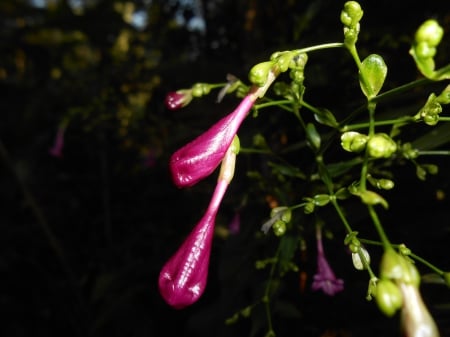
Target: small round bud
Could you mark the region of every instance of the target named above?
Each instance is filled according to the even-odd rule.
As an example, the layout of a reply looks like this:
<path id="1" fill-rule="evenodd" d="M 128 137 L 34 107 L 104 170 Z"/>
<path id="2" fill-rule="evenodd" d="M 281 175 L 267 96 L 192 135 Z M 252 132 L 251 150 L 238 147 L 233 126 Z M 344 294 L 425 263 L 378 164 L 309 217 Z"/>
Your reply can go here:
<path id="1" fill-rule="evenodd" d="M 268 62 L 263 62 L 256 65 L 252 67 L 249 74 L 249 78 L 250 82 L 260 87 L 264 86 L 268 79 L 269 73 L 273 67 L 275 62 L 271 61 L 266 61 Z"/>
<path id="2" fill-rule="evenodd" d="M 424 22 L 418 29 L 415 35 L 416 42 L 419 43 L 423 42 L 427 43 L 430 47 L 435 47 L 441 42 L 444 32 L 443 28 L 440 26 L 436 20 L 431 19 Z"/>
<path id="3" fill-rule="evenodd" d="M 318 194 L 313 197 L 313 201 L 315 206 L 323 206 L 327 205 L 330 201 L 330 195 L 326 194 Z"/>
<path id="4" fill-rule="evenodd" d="M 275 235 L 279 237 L 280 236 L 284 235 L 284 234 L 286 231 L 286 224 L 285 222 L 281 220 L 277 220 L 273 225 L 273 231 Z"/>
<path id="5" fill-rule="evenodd" d="M 353 26 L 358 23 L 361 19 L 363 15 L 363 11 L 359 3 L 355 1 L 347 1 L 344 5 L 343 11 L 341 13 L 341 22 L 346 26 Z"/>
<path id="6" fill-rule="evenodd" d="M 367 149 L 370 156 L 374 158 L 388 158 L 397 150 L 397 146 L 395 142 L 388 135 L 384 133 L 376 134 L 369 139 L 367 145 Z"/>
<path id="7" fill-rule="evenodd" d="M 402 294 L 400 290 L 396 284 L 390 280 L 386 279 L 382 279 L 377 282 L 376 287 L 374 294 L 376 302 L 381 311 L 385 314 L 390 317 L 394 315 L 398 309 L 400 309 L 403 303 L 403 298 Z"/>
<path id="8" fill-rule="evenodd" d="M 189 104 L 192 99 L 192 90 L 182 89 L 184 90 L 179 90 L 175 92 L 171 92 L 166 95 L 165 101 L 165 105 L 168 109 L 172 110 L 176 110 L 181 108 Z"/>
<path id="9" fill-rule="evenodd" d="M 283 52 L 277 52 L 271 55 L 271 61 L 274 61 L 279 68 L 280 72 L 286 72 L 290 65 L 293 60 L 294 54 L 294 52 L 290 51 L 285 51 Z"/>
<path id="10" fill-rule="evenodd" d="M 420 42 L 416 45 L 415 50 L 416 55 L 419 59 L 423 59 L 432 58 L 435 56 L 436 52 L 436 48 L 431 46 L 426 42 Z"/>
<path id="11" fill-rule="evenodd" d="M 210 90 L 210 86 L 209 84 L 201 83 L 196 83 L 192 88 L 192 96 L 195 97 L 200 97 L 209 94 Z"/>
<path id="12" fill-rule="evenodd" d="M 364 149 L 367 142 L 367 136 L 354 131 L 350 131 L 343 133 L 341 136 L 341 145 L 343 149 L 349 152 L 359 152 L 363 150 Z"/>

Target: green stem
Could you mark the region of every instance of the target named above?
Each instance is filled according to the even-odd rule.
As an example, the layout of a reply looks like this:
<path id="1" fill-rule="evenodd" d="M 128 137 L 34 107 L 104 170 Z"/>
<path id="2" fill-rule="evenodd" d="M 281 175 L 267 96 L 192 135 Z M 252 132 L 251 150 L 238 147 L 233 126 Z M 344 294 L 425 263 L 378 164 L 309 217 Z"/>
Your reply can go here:
<path id="1" fill-rule="evenodd" d="M 419 86 L 433 82 L 429 79 L 425 78 L 421 78 L 421 79 L 413 81 L 397 87 L 371 98 L 371 102 L 378 103 L 382 101 L 384 102 L 385 101 L 397 96 L 401 93 L 402 93 Z"/>
<path id="2" fill-rule="evenodd" d="M 412 117 L 407 116 L 396 119 L 379 121 L 375 121 L 373 122 L 373 126 L 378 126 L 393 125 L 401 123 L 402 124 L 404 124 L 415 121 L 413 117 Z M 370 123 L 371 122 L 367 122 L 363 123 L 357 123 L 350 125 L 343 126 L 341 129 L 341 132 L 345 132 L 353 130 L 361 129 L 369 127 Z"/>
<path id="3" fill-rule="evenodd" d="M 432 264 L 426 260 L 415 254 L 411 253 L 409 254 L 414 260 L 418 261 L 432 270 L 441 276 L 443 276 L 445 272 Z"/>
<path id="4" fill-rule="evenodd" d="M 386 234 L 385 233 L 384 229 L 373 206 L 371 205 L 367 205 L 368 210 L 372 220 L 374 224 L 383 245 L 385 249 L 392 248 L 392 245 L 389 240 Z"/>
<path id="5" fill-rule="evenodd" d="M 433 156 L 442 155 L 450 155 L 450 150 L 418 150 L 417 153 L 422 156 L 425 155 L 435 155 Z"/>
<path id="6" fill-rule="evenodd" d="M 273 325 L 272 320 L 270 306 L 270 296 L 271 282 L 276 268 L 280 251 L 281 251 L 281 242 L 279 246 L 278 245 L 277 251 L 275 255 L 275 261 L 277 261 L 277 262 L 273 263 L 271 267 L 268 280 L 265 289 L 263 297 L 263 301 L 266 313 L 268 328 L 270 334 L 274 335 Z"/>
<path id="7" fill-rule="evenodd" d="M 327 43 L 313 46 L 299 49 L 296 51 L 299 53 L 308 53 L 308 52 L 320 50 L 334 48 L 340 48 L 345 47 L 344 43 L 338 42 L 334 43 Z"/>
<path id="8" fill-rule="evenodd" d="M 415 260 L 421 263 L 429 268 L 441 276 L 446 273 L 443 270 L 437 267 L 421 257 L 411 252 L 408 254 Z M 361 243 L 363 243 L 369 245 L 373 245 L 380 246 L 384 244 L 378 241 L 366 239 L 359 239 Z M 394 248 L 398 248 L 403 245 L 401 244 L 392 244 L 391 246 Z"/>

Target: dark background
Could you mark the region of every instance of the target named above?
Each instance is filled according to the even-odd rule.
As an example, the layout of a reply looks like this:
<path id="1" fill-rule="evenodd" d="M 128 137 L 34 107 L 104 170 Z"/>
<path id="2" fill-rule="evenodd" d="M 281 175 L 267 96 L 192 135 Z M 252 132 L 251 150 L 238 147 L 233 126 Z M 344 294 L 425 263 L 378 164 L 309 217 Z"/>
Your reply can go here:
<path id="1" fill-rule="evenodd" d="M 239 235 L 215 238 L 207 290 L 199 302 L 184 310 L 174 310 L 165 304 L 157 291 L 158 272 L 201 216 L 214 186 L 215 175 L 190 190 L 175 189 L 168 174 L 168 158 L 177 148 L 200 133 L 237 104 L 237 99 L 227 96 L 222 104 L 216 104 L 214 94 L 175 112 L 167 111 L 163 103 L 167 92 L 188 87 L 197 82 L 224 82 L 227 72 L 246 80 L 251 65 L 267 60 L 272 52 L 322 43 L 342 41 L 342 28 L 339 17 L 344 1 L 321 0 L 313 1 L 199 1 L 202 11 L 181 1 L 84 1 L 79 8 L 69 1 L 49 1 L 43 8 L 27 1 L 2 0 L 0 4 L 0 148 L 2 163 L 0 167 L 0 334 L 5 337 L 38 336 L 264 336 L 267 321 L 262 306 L 256 306 L 250 317 L 228 327 L 223 321 L 240 309 L 256 301 L 269 271 L 254 269 L 255 260 L 274 255 L 277 238 L 260 238 L 256 234 L 269 213 L 264 194 L 259 196 L 244 173 L 264 159 L 243 155 L 235 178 L 221 208 L 216 225 L 224 229 L 238 208 L 243 222 Z M 342 243 L 344 233 L 333 214 L 322 214 L 332 225 L 335 240 L 326 240 L 326 251 L 335 272 L 345 280 L 345 291 L 332 298 L 299 286 L 298 273 L 287 273 L 273 301 L 273 322 L 278 336 L 400 336 L 398 317 L 386 319 L 372 302 L 366 302 L 367 274 L 354 270 Z M 449 159 L 429 157 L 424 160 L 440 165 L 439 174 L 420 182 L 412 165 L 395 168 L 396 189 L 388 194 L 390 210 L 381 214 L 393 242 L 405 242 L 416 253 L 448 270 L 449 215 Z M 358 44 L 361 55 L 379 53 L 389 66 L 387 89 L 420 77 L 408 52 L 415 29 L 427 18 L 436 18 L 447 32 L 435 60 L 441 65 L 449 63 L 450 12 L 447 1 L 402 2 L 382 1 L 360 1 L 365 12 Z M 351 58 L 341 50 L 311 55 L 306 72 L 309 101 L 335 109 L 342 114 L 362 100 Z M 449 293 L 445 285 L 423 282 L 424 299 L 435 316 L 443 336 L 450 336 Z M 277 139 L 280 134 L 293 132 L 288 123 L 272 127 L 273 119 L 262 117 L 244 125 L 240 135 L 244 143 L 256 132 L 263 132 L 268 139 Z M 410 112 L 425 101 L 429 90 L 420 91 L 387 108 Z M 62 159 L 48 155 L 59 124 L 68 119 Z M 316 270 L 313 235 L 307 236 L 308 256 L 302 267 L 310 279 Z M 371 234 L 370 221 L 356 208 L 348 216 L 357 229 Z M 127 10 L 147 13 L 147 24 L 138 27 L 124 15 Z M 205 30 L 191 30 L 189 24 L 200 13 L 204 18 Z M 419 126 L 406 135 L 414 140 L 428 129 Z M 245 196 L 250 200 L 240 209 Z M 298 203 L 303 195 L 293 196 Z"/>

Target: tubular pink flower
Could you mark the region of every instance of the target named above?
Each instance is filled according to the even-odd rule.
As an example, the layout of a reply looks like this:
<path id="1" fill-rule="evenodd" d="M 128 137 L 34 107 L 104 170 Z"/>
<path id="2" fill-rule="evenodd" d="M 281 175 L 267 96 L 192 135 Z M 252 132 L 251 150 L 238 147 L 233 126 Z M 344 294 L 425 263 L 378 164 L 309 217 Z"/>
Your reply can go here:
<path id="1" fill-rule="evenodd" d="M 211 174 L 215 170 L 222 160 L 242 122 L 255 102 L 256 97 L 250 94 L 245 97 L 234 111 L 216 123 L 209 129 L 198 137 L 175 152 L 170 159 L 170 167 L 173 180 L 176 186 L 181 187 L 189 187 Z"/>
<path id="2" fill-rule="evenodd" d="M 197 301 L 203 293 L 206 287 L 214 227 L 216 215 L 222 199 L 228 186 L 227 180 L 219 180 L 208 208 L 206 212 L 202 218 L 185 240 L 178 250 L 168 261 L 161 270 L 159 277 L 159 290 L 164 299 L 167 303 L 175 308 L 180 309 L 190 305 Z"/>
<path id="3" fill-rule="evenodd" d="M 317 245 L 317 250 L 318 254 L 317 259 L 317 271 L 314 276 L 314 280 L 312 284 L 312 289 L 317 290 L 321 289 L 324 293 L 330 296 L 333 296 L 344 289 L 344 281 L 341 279 L 336 278 L 336 277 L 327 260 L 323 248 L 321 230 L 319 226 L 316 231 Z"/>
<path id="4" fill-rule="evenodd" d="M 49 154 L 55 157 L 60 158 L 63 156 L 62 149 L 63 151 L 64 143 L 64 139 L 65 127 L 60 126 L 57 131 L 54 142 L 53 146 L 49 149 Z"/>
<path id="5" fill-rule="evenodd" d="M 239 150 L 239 141 L 236 137 L 226 153 L 223 159 L 217 184 L 206 213 L 185 240 L 179 249 L 169 260 L 162 269 L 159 276 L 159 289 L 161 294 L 167 303 L 175 308 L 180 309 L 196 302 L 204 292 L 207 281 L 208 271 L 215 220 L 219 207 L 227 188 L 233 177 L 235 166 L 236 156 Z"/>

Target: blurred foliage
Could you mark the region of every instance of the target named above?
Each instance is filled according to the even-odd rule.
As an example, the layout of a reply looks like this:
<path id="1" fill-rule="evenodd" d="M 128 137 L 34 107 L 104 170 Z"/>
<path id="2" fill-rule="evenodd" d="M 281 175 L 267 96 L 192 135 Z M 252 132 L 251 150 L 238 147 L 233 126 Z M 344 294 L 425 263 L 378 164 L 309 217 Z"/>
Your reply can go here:
<path id="1" fill-rule="evenodd" d="M 0 83 L 2 119 L 0 123 L 1 184 L 0 249 L 2 336 L 15 337 L 35 335 L 94 336 L 258 336 L 266 318 L 255 309 L 250 319 L 231 326 L 224 326 L 226 318 L 256 298 L 264 285 L 265 273 L 254 268 L 254 260 L 272 254 L 270 239 L 254 237 L 271 201 L 285 196 L 257 194 L 262 190 L 276 190 L 276 184 L 286 184 L 281 190 L 300 188 L 274 179 L 252 190 L 244 171 L 255 164 L 276 173 L 276 168 L 255 158 L 244 160 L 218 220 L 218 228 L 224 228 L 237 209 L 242 212 L 243 230 L 238 236 L 218 235 L 212 259 L 208 290 L 200 303 L 183 311 L 175 311 L 162 302 L 157 291 L 156 280 L 161 267 L 197 220 L 209 197 L 212 179 L 195 189 L 180 191 L 173 187 L 167 172 L 167 159 L 176 148 L 202 131 L 236 102 L 228 98 L 219 106 L 213 100 L 191 104 L 184 112 L 168 113 L 162 104 L 168 91 L 190 86 L 197 81 L 221 82 L 229 72 L 246 79 L 249 66 L 265 58 L 274 51 L 305 44 L 340 40 L 339 21 L 340 2 L 328 0 L 296 1 L 194 1 L 191 7 L 184 1 L 64 0 L 33 1 L 1 0 L 0 5 Z M 349 306 L 350 295 L 330 299 L 311 294 L 302 284 L 301 275 L 291 273 L 280 287 L 274 310 L 278 335 L 367 336 L 379 336 L 388 331 L 378 325 L 390 326 L 396 333 L 396 323 L 383 319 L 370 302 Z M 385 57 L 396 80 L 417 76 L 413 63 L 395 64 L 398 54 L 407 54 L 411 35 L 418 23 L 429 16 L 439 16 L 448 34 L 450 15 L 445 1 L 408 4 L 408 20 L 402 3 L 360 1 L 367 13 L 364 30 L 360 44 L 377 48 Z M 309 88 L 320 87 L 327 82 L 330 92 L 321 92 L 323 102 L 345 103 L 345 95 L 335 96 L 333 88 L 351 91 L 353 84 L 340 83 L 328 75 L 347 76 L 344 58 L 336 60 L 333 71 L 322 72 L 319 66 L 311 70 Z M 447 210 L 439 203 L 424 206 L 416 198 L 407 204 L 401 196 L 397 200 L 401 210 L 417 203 L 429 223 L 448 221 Z M 274 148 L 284 144 L 295 129 L 270 130 L 270 116 L 254 122 Z M 449 176 L 445 172 L 423 186 L 425 194 L 432 195 L 439 189 L 442 201 L 449 192 Z M 59 125 L 66 125 L 63 158 L 52 158 L 48 152 Z M 444 233 L 430 232 L 430 236 L 414 239 L 442 243 L 449 232 L 448 222 Z M 345 281 L 353 284 L 363 300 L 366 285 L 356 278 Z M 423 253 L 433 253 L 444 262 L 447 255 L 445 251 L 425 246 Z M 305 259 L 304 273 L 312 272 L 315 264 Z M 204 30 L 193 25 L 200 14 L 204 20 Z M 144 24 L 136 25 L 136 14 L 145 15 Z M 413 221 L 415 215 L 403 214 L 403 222 Z M 352 269 L 337 257 L 344 271 Z M 442 49 L 449 51 L 448 39 Z M 409 97 L 409 104 L 419 104 Z M 343 306 L 346 312 L 336 315 Z"/>

